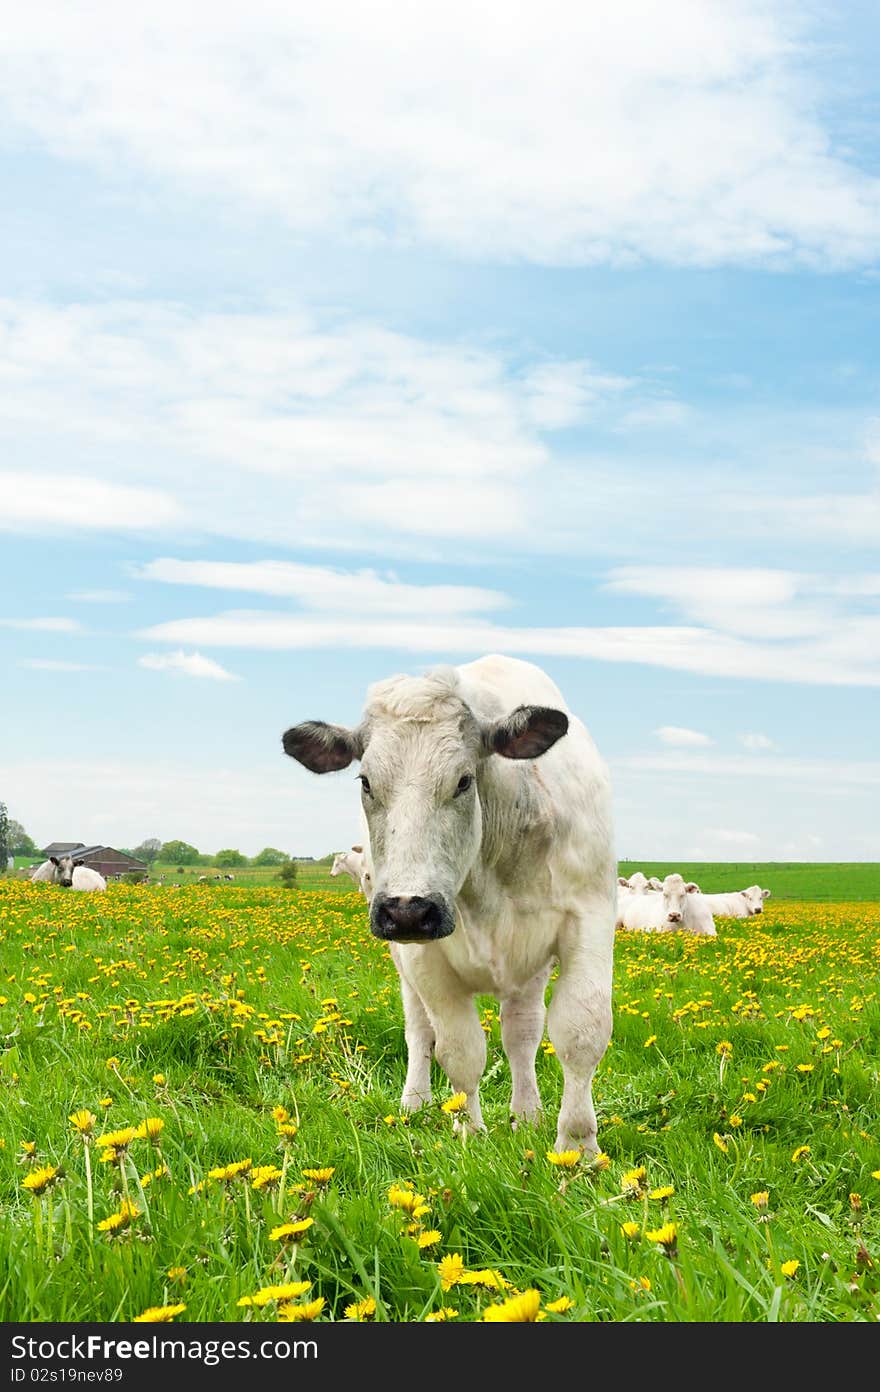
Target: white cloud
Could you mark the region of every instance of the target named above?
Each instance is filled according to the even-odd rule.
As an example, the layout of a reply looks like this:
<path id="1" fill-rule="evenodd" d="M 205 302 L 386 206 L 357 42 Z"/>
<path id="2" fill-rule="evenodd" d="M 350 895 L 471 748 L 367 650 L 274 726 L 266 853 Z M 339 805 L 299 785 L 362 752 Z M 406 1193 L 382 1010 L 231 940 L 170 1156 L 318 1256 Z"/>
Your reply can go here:
<path id="1" fill-rule="evenodd" d="M 138 665 L 149 670 L 180 672 L 191 677 L 225 682 L 241 680 L 238 676 L 228 671 L 215 661 L 195 652 L 189 654 L 180 650 L 171 653 L 163 654 L 145 654 L 138 659 Z"/>
<path id="2" fill-rule="evenodd" d="M 82 625 L 76 620 L 64 617 L 36 617 L 23 619 L 11 618 L 0 618 L 0 627 L 14 630 L 63 633 L 70 634 L 82 632 Z"/>
<path id="3" fill-rule="evenodd" d="M 423 622 L 371 616 L 342 618 L 268 611 L 231 611 L 207 617 L 177 619 L 150 627 L 136 635 L 143 640 L 259 650 L 362 649 L 388 648 L 436 656 L 470 656 L 495 651 L 532 656 L 557 656 L 643 664 L 737 679 L 811 684 L 880 686 L 880 622 L 867 631 L 854 621 L 845 637 L 823 640 L 823 644 L 797 646 L 747 642 L 730 636 L 693 627 L 519 628 L 475 619 Z"/>
<path id="4" fill-rule="evenodd" d="M 667 725 L 657 728 L 654 733 L 663 744 L 674 747 L 697 747 L 711 745 L 714 741 L 704 733 L 687 728 Z"/>
<path id="5" fill-rule="evenodd" d="M 444 6 L 372 6 L 368 15 L 350 0 L 330 0 L 309 9 L 257 0 L 245 7 L 157 0 L 148 9 L 95 0 L 84 25 L 77 10 L 56 0 L 38 0 L 10 16 L 4 28 L 6 66 L 1 100 L 14 129 L 37 135 L 56 157 L 137 171 L 138 181 L 226 197 L 247 211 L 266 208 L 303 235 L 345 235 L 356 240 L 418 241 L 466 255 L 570 265 L 646 258 L 684 264 L 825 262 L 835 265 L 872 260 L 880 243 L 879 182 L 826 127 L 819 114 L 824 95 L 811 68 L 829 45 L 825 34 L 810 51 L 807 11 L 780 0 L 682 0 L 659 7 L 650 0 L 621 0 L 612 8 L 551 0 L 540 7 L 500 7 L 491 0 L 449 0 Z"/>
<path id="6" fill-rule="evenodd" d="M 676 774 L 717 780 L 744 779 L 762 786 L 787 782 L 815 782 L 818 791 L 824 786 L 856 787 L 861 786 L 872 787 L 880 783 L 880 760 L 861 760 L 855 761 L 767 755 L 751 756 L 746 754 L 694 753 L 680 751 L 665 753 L 620 756 L 610 761 L 618 771 L 636 772 L 641 775 L 655 774 L 661 777 Z"/>
<path id="7" fill-rule="evenodd" d="M 135 578 L 173 584 L 250 592 L 297 599 L 309 610 L 392 615 L 447 616 L 506 607 L 511 602 L 505 594 L 488 589 L 448 585 L 411 585 L 372 570 L 349 572 L 327 567 L 283 561 L 250 562 L 191 561 L 168 558 L 160 558 L 132 570 Z"/>
<path id="8" fill-rule="evenodd" d="M 94 477 L 42 473 L 37 475 L 20 471 L 0 471 L 0 530 L 16 532 L 74 531 L 81 530 L 109 531 L 124 530 L 147 531 L 173 523 L 177 519 L 178 509 L 172 498 L 153 489 L 119 486 Z"/>
<path id="9" fill-rule="evenodd" d="M 773 750 L 777 748 L 775 742 L 768 736 L 759 732 L 754 732 L 750 733 L 744 733 L 738 736 L 740 742 L 748 751 L 755 752 L 768 750 Z"/>
<path id="10" fill-rule="evenodd" d="M 587 420 L 601 401 L 615 398 L 635 386 L 635 380 L 602 372 L 589 362 L 573 360 L 540 364 L 530 369 L 524 374 L 523 383 L 526 412 L 538 428 L 547 430 L 567 428 Z"/>
<path id="11" fill-rule="evenodd" d="M 17 665 L 22 668 L 54 672 L 77 672 L 105 670 L 99 666 L 62 660 L 50 659 L 21 659 Z"/>

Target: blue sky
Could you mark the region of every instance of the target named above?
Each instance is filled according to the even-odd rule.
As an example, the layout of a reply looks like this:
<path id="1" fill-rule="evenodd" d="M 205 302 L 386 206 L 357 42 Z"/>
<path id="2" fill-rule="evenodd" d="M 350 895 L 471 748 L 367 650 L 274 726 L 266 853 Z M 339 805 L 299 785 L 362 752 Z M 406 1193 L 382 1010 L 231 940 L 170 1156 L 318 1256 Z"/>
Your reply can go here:
<path id="1" fill-rule="evenodd" d="M 591 729 L 612 770 L 621 856 L 737 859 L 878 859 L 876 715 L 880 667 L 880 399 L 877 356 L 880 207 L 875 79 L 880 31 L 872 6 L 622 0 L 611 14 L 551 1 L 539 11 L 492 4 L 364 8 L 328 2 L 318 15 L 275 5 L 97 7 L 88 31 L 65 6 L 36 2 L 10 24 L 0 105 L 0 174 L 5 189 L 0 297 L 0 794 L 35 837 L 133 843 L 147 836 L 318 855 L 357 839 L 356 797 L 350 776 L 315 780 L 280 755 L 280 731 L 303 717 L 356 721 L 368 683 L 390 673 L 506 650 L 544 665 Z"/>

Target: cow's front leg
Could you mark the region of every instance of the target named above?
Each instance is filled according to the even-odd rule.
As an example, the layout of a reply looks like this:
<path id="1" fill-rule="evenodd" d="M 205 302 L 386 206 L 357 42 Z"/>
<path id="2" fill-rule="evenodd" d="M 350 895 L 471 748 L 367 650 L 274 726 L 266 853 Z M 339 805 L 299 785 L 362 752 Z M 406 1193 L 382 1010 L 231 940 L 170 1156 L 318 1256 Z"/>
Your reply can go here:
<path id="1" fill-rule="evenodd" d="M 614 912 L 613 905 L 598 900 L 589 913 L 569 923 L 560 935 L 559 946 L 560 971 L 548 1013 L 548 1032 L 562 1067 L 564 1080 L 563 1096 L 557 1125 L 556 1150 L 581 1149 L 592 1155 L 597 1151 L 597 1123 L 592 1097 L 592 1082 L 595 1070 L 607 1047 L 612 1030 L 611 981 Z"/>
<path id="2" fill-rule="evenodd" d="M 401 1109 L 406 1112 L 415 1111 L 431 1100 L 431 1059 L 435 1042 L 435 1034 L 424 1006 L 415 988 L 407 981 L 400 958 L 401 947 L 391 944 L 391 955 L 399 974 L 405 1025 L 405 1037 L 407 1048 L 407 1073 L 401 1101 Z"/>
<path id="3" fill-rule="evenodd" d="M 513 1116 L 533 1121 L 540 1115 L 541 1107 L 535 1068 L 535 1057 L 543 1034 L 545 1018 L 544 994 L 550 971 L 549 967 L 537 974 L 522 990 L 505 998 L 502 1002 L 500 1015 L 502 1043 L 511 1068 L 512 1093 L 510 1109 Z"/>
<path id="4" fill-rule="evenodd" d="M 467 1125 L 471 1130 L 484 1130 L 479 1094 L 479 1084 L 485 1067 L 487 1050 L 485 1034 L 480 1023 L 474 999 L 435 947 L 416 947 L 407 957 L 406 977 L 417 989 L 435 1034 L 435 1056 L 449 1079 L 454 1093 L 464 1093 L 466 1097 Z"/>

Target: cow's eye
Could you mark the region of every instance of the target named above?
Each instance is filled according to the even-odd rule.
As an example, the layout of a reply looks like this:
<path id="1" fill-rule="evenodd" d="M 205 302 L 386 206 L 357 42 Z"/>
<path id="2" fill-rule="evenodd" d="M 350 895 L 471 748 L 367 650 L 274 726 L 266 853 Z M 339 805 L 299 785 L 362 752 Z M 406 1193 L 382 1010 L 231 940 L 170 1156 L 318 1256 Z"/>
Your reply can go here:
<path id="1" fill-rule="evenodd" d="M 369 780 L 365 775 L 359 775 L 359 780 L 361 783 L 363 792 L 368 796 L 372 796 L 372 792 Z"/>
<path id="2" fill-rule="evenodd" d="M 457 785 L 455 793 L 456 797 L 467 791 L 471 786 L 473 782 L 473 775 L 467 774 L 461 777 Z"/>

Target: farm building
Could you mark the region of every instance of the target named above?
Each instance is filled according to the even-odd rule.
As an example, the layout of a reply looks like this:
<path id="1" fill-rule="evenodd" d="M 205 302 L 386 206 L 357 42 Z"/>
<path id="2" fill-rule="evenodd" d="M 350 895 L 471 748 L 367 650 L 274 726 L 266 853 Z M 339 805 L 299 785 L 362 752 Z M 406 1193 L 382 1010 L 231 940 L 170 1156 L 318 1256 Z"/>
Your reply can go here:
<path id="1" fill-rule="evenodd" d="M 130 873 L 148 875 L 148 867 L 145 863 L 128 854 L 103 845 L 86 846 L 82 843 L 63 843 L 55 842 L 44 848 L 43 854 L 47 857 L 70 855 L 77 861 L 96 871 L 106 879 L 115 878 Z"/>

